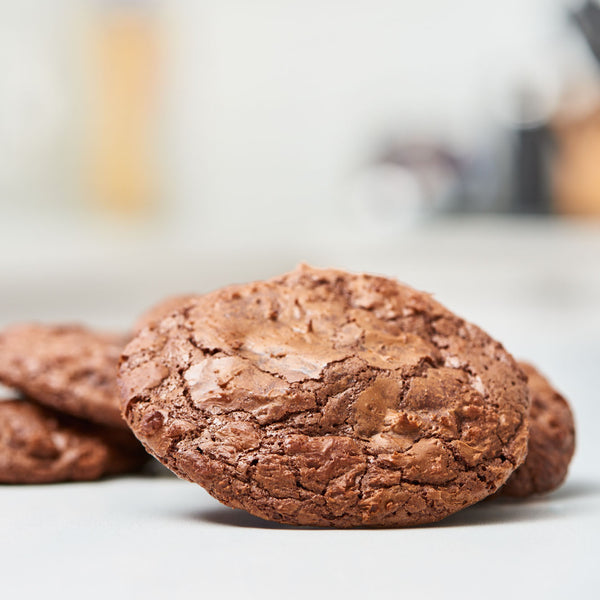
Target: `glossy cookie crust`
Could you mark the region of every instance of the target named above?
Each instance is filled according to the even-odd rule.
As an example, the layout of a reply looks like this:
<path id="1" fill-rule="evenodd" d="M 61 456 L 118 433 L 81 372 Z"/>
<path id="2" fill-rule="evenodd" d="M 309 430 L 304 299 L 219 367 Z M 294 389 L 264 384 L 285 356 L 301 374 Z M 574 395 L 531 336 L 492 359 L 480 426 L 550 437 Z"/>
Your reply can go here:
<path id="1" fill-rule="evenodd" d="M 143 329 L 123 351 L 119 377 L 125 419 L 150 452 L 181 477 L 199 483 L 221 502 L 270 520 L 294 524 L 343 527 L 360 526 L 406 526 L 436 521 L 494 493 L 526 456 L 528 393 L 525 376 L 509 354 L 483 331 L 451 313 L 427 294 L 382 277 L 305 267 L 268 281 L 228 287 L 194 299 L 159 322 Z"/>

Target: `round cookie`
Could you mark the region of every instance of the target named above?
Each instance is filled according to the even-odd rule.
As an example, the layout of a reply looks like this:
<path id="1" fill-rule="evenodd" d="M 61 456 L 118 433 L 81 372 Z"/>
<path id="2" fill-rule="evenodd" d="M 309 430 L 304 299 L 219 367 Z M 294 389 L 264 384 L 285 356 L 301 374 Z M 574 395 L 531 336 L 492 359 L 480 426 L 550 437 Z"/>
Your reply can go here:
<path id="1" fill-rule="evenodd" d="M 0 333 L 0 382 L 21 391 L 33 400 L 71 415 L 99 423 L 123 428 L 127 427 L 121 416 L 116 377 L 119 355 L 127 340 L 122 336 L 100 333 L 75 325 L 61 325 L 23 324 L 10 327 Z"/>
<path id="2" fill-rule="evenodd" d="M 172 312 L 186 304 L 195 300 L 199 296 L 192 294 L 182 294 L 168 297 L 152 307 L 142 314 L 137 320 L 133 328 L 134 333 L 141 331 L 144 327 L 150 326 L 161 320 Z"/>
<path id="3" fill-rule="evenodd" d="M 269 281 L 233 286 L 207 294 L 139 333 L 124 350 L 118 376 L 125 418 L 147 449 L 179 476 L 199 484 L 220 501 L 263 518 L 290 524 L 345 527 L 358 526 L 404 526 L 437 521 L 495 492 L 526 456 L 528 394 L 526 379 L 512 357 L 483 331 L 459 318 L 425 294 L 386 278 L 299 266 L 295 271 Z"/>
<path id="4" fill-rule="evenodd" d="M 124 430 L 97 425 L 78 420 L 24 400 L 0 400 L 0 483 L 45 483 L 94 480 L 106 475 L 133 471 L 141 467 L 149 457 L 137 440 Z"/>
<path id="5" fill-rule="evenodd" d="M 530 435 L 528 445 L 528 453 L 525 462 L 512 474 L 507 483 L 500 491 L 505 496 L 523 497 L 552 491 L 561 485 L 566 478 L 568 467 L 574 453 L 575 445 L 575 429 L 573 415 L 566 399 L 554 389 L 545 377 L 533 366 L 525 362 L 519 362 L 519 366 L 526 373 L 531 396 L 529 416 Z"/>

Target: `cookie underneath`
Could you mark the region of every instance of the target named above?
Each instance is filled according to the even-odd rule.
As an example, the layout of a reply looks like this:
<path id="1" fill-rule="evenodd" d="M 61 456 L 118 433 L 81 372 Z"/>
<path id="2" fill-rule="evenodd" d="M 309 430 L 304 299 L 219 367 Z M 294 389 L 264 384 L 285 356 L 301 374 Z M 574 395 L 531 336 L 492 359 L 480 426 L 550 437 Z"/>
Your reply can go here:
<path id="1" fill-rule="evenodd" d="M 193 294 L 181 294 L 168 297 L 161 301 L 144 312 L 136 321 L 133 328 L 133 332 L 136 333 L 146 327 L 154 324 L 161 320 L 179 308 L 190 302 L 193 302 L 197 296 Z"/>
<path id="2" fill-rule="evenodd" d="M 100 333 L 78 325 L 21 324 L 10 327 L 0 332 L 0 382 L 21 392 L 37 402 L 71 415 L 98 423 L 127 429 L 120 413 L 120 405 L 116 382 L 116 374 L 119 356 L 126 340 L 123 336 Z"/>
<path id="3" fill-rule="evenodd" d="M 575 450 L 575 429 L 573 415 L 566 399 L 554 389 L 547 379 L 533 366 L 524 362 L 520 362 L 521 369 L 528 375 L 531 400 L 529 417 L 530 433 L 527 458 L 524 463 L 515 471 L 501 491 L 502 495 L 518 497 L 525 497 L 535 494 L 547 493 L 559 487 L 566 478 L 569 465 Z"/>
<path id="4" fill-rule="evenodd" d="M 125 419 L 150 452 L 181 477 L 200 484 L 221 502 L 270 520 L 293 524 L 344 527 L 359 526 L 405 526 L 437 521 L 496 492 L 526 455 L 528 394 L 525 376 L 504 348 L 478 328 L 451 313 L 430 296 L 386 278 L 302 266 L 295 271 L 269 281 L 229 287 L 195 299 L 139 333 L 123 352 L 119 378 Z"/>
<path id="5" fill-rule="evenodd" d="M 0 400 L 0 483 L 25 484 L 96 480 L 103 476 L 134 471 L 140 468 L 149 458 L 144 449 L 128 431 L 83 422 L 24 400 Z"/>

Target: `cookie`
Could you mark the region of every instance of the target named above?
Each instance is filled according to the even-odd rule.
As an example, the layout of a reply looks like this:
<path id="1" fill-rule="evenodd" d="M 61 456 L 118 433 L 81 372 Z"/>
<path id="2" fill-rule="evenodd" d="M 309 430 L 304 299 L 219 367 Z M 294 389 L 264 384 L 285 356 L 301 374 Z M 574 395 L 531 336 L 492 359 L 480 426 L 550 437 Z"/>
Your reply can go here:
<path id="1" fill-rule="evenodd" d="M 500 492 L 505 496 L 523 497 L 552 491 L 561 485 L 565 479 L 575 448 L 575 429 L 573 415 L 566 399 L 556 391 L 544 376 L 533 366 L 525 362 L 519 362 L 521 369 L 527 374 L 531 398 L 529 417 L 530 436 L 528 446 L 528 454 L 524 463 L 512 475 Z"/>
<path id="2" fill-rule="evenodd" d="M 81 421 L 25 400 L 0 400 L 0 483 L 45 483 L 95 480 L 103 476 L 133 471 L 140 468 L 149 457 L 137 440 L 126 431 Z"/>
<path id="3" fill-rule="evenodd" d="M 494 493 L 526 457 L 528 392 L 525 376 L 503 347 L 475 326 L 460 319 L 429 296 L 390 279 L 301 266 L 294 271 L 269 281 L 229 287 L 203 296 L 174 312 L 153 327 L 144 329 L 125 347 L 118 376 L 126 421 L 148 450 L 179 476 L 199 484 L 222 503 L 282 523 L 321 526 L 405 526 L 437 521 Z"/>
<path id="4" fill-rule="evenodd" d="M 119 356 L 126 340 L 123 336 L 99 333 L 77 325 L 61 325 L 24 324 L 10 327 L 0 333 L 0 382 L 18 390 L 38 402 L 74 416 L 105 424 L 123 428 L 127 427 L 120 414 L 120 405 L 116 383 L 116 374 Z"/>
<path id="5" fill-rule="evenodd" d="M 133 328 L 133 332 L 139 332 L 144 328 L 152 325 L 165 317 L 178 308 L 189 302 L 193 302 L 197 296 L 193 294 L 182 294 L 168 297 L 152 307 L 142 314 L 137 320 Z"/>

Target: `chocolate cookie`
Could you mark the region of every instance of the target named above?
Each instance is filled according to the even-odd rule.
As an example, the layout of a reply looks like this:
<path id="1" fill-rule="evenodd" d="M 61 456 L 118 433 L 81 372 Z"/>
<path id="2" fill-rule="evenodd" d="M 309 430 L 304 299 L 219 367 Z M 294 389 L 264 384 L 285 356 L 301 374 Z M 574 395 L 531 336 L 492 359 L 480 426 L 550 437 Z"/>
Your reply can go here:
<path id="1" fill-rule="evenodd" d="M 197 295 L 189 294 L 183 294 L 181 295 L 171 296 L 163 300 L 146 311 L 139 317 L 134 326 L 133 331 L 137 333 L 147 326 L 149 326 L 161 320 L 172 312 L 183 305 L 194 301 Z"/>
<path id="2" fill-rule="evenodd" d="M 71 415 L 104 424 L 127 428 L 120 414 L 120 405 L 116 383 L 116 374 L 119 355 L 126 341 L 125 337 L 95 332 L 80 326 L 56 326 L 37 324 L 24 324 L 10 327 L 0 333 L 0 382 L 21 391 L 36 401 Z"/>
<path id="3" fill-rule="evenodd" d="M 129 472 L 140 468 L 149 457 L 137 440 L 126 431 L 81 421 L 25 400 L 0 400 L 0 483 L 50 483 L 54 482 L 95 480 L 105 475 Z"/>
<path id="4" fill-rule="evenodd" d="M 573 415 L 567 402 L 536 369 L 528 363 L 519 362 L 519 366 L 527 374 L 531 398 L 529 417 L 530 435 L 528 445 L 528 452 L 526 460 L 511 476 L 507 483 L 501 490 L 502 495 L 521 497 L 552 491 L 561 485 L 564 480 L 575 449 L 575 431 Z"/>
<path id="5" fill-rule="evenodd" d="M 119 377 L 125 419 L 150 452 L 181 477 L 200 484 L 221 502 L 267 519 L 291 524 L 337 526 L 403 526 L 437 521 L 495 492 L 526 457 L 528 392 L 524 374 L 503 347 L 478 328 L 456 316 L 426 294 L 385 278 L 301 266 L 295 271 L 269 281 L 229 287 L 200 297 L 151 328 L 144 329 L 124 350 Z"/>

